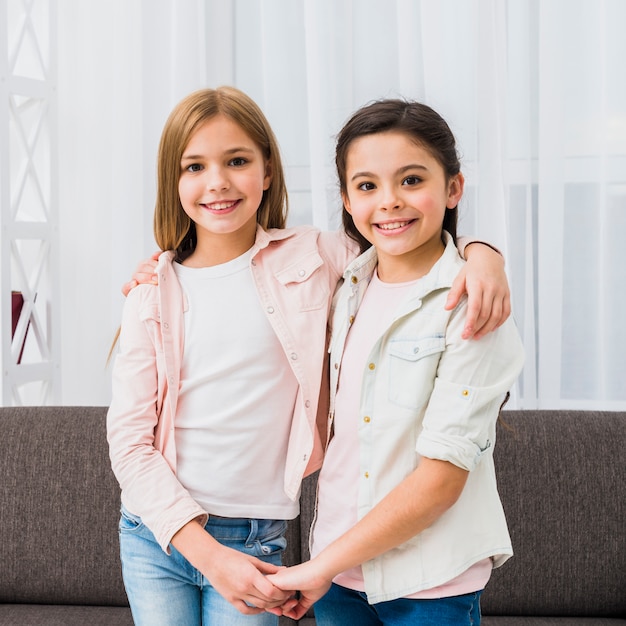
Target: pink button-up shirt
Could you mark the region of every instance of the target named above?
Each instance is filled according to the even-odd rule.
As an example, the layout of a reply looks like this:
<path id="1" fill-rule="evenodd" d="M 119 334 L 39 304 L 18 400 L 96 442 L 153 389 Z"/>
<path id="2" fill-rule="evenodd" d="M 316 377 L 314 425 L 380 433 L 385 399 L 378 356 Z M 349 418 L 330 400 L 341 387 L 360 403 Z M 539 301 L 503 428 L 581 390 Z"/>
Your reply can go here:
<path id="1" fill-rule="evenodd" d="M 112 467 L 122 489 L 122 502 L 150 528 L 162 548 L 167 551 L 173 534 L 194 518 L 205 521 L 208 513 L 194 500 L 177 479 L 174 425 L 177 407 L 184 340 L 184 314 L 186 302 L 172 265 L 174 256 L 173 252 L 165 252 L 160 256 L 157 270 L 159 285 L 140 285 L 130 292 L 124 307 L 118 353 L 113 370 L 113 397 L 107 419 L 108 437 Z M 285 493 L 294 500 L 298 497 L 302 477 L 321 467 L 327 410 L 328 381 L 322 379 L 327 355 L 327 321 L 332 295 L 345 267 L 357 254 L 356 246 L 341 233 L 322 233 L 310 226 L 266 231 L 258 227 L 250 267 L 262 307 L 284 350 L 298 383 L 298 390 L 289 439 L 284 482 Z M 239 454 L 239 450 L 224 450 L 224 455 Z"/>

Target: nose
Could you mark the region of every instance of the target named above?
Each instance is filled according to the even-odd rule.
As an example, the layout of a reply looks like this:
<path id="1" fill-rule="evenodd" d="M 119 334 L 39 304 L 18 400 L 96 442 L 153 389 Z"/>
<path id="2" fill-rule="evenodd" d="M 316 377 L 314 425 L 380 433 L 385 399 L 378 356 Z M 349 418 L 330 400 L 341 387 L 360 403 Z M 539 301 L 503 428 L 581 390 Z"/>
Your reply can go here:
<path id="1" fill-rule="evenodd" d="M 227 172 L 221 167 L 216 166 L 205 169 L 205 185 L 207 190 L 213 192 L 221 192 L 227 190 L 230 186 L 227 174 Z"/>
<path id="2" fill-rule="evenodd" d="M 402 203 L 400 196 L 395 188 L 390 185 L 388 185 L 381 188 L 381 208 L 384 210 L 390 210 L 399 209 Z"/>

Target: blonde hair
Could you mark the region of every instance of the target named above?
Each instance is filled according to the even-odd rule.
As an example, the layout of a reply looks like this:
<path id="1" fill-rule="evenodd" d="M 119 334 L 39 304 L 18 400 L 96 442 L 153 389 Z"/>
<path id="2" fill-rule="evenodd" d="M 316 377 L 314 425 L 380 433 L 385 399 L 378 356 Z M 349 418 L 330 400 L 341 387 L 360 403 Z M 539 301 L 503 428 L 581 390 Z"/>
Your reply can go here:
<path id="1" fill-rule="evenodd" d="M 267 170 L 271 176 L 270 186 L 263 193 L 262 201 L 257 211 L 257 222 L 264 228 L 285 228 L 288 210 L 288 197 L 278 143 L 266 117 L 256 103 L 242 91 L 230 86 L 223 86 L 216 89 L 206 89 L 193 92 L 182 100 L 170 114 L 163 130 L 158 151 L 157 172 L 157 193 L 153 225 L 155 239 L 161 250 L 175 250 L 179 257 L 187 256 L 196 246 L 195 226 L 185 212 L 181 204 L 178 191 L 182 155 L 194 132 L 204 123 L 220 113 L 239 125 L 259 147 L 265 160 Z M 120 333 L 118 328 L 108 355 L 108 365 Z"/>
<path id="2" fill-rule="evenodd" d="M 262 200 L 257 212 L 257 221 L 264 229 L 285 227 L 288 208 L 288 198 L 281 159 L 277 141 L 267 119 L 257 104 L 247 95 L 234 87 L 223 86 L 216 89 L 205 89 L 194 92 L 183 99 L 172 111 L 164 127 L 159 146 L 157 168 L 157 193 L 153 224 L 155 240 L 162 250 L 175 250 L 181 255 L 186 255 L 196 247 L 195 226 L 184 211 L 180 201 L 178 190 L 182 155 L 194 132 L 203 124 L 220 113 L 235 122 L 257 145 L 262 152 L 271 181 L 268 189 L 264 191 Z"/>

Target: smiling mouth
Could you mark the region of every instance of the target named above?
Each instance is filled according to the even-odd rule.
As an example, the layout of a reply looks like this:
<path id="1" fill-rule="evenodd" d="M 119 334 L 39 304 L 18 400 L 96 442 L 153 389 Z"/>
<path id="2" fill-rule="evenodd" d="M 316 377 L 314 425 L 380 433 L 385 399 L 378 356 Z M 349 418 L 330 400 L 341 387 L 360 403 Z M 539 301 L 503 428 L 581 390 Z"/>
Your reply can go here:
<path id="1" fill-rule="evenodd" d="M 209 210 L 216 211 L 223 211 L 232 208 L 238 204 L 237 200 L 233 201 L 226 201 L 210 203 L 200 203 L 203 207 Z"/>
<path id="2" fill-rule="evenodd" d="M 398 221 L 385 223 L 374 224 L 379 229 L 387 231 L 391 231 L 401 229 L 407 226 L 416 220 L 411 219 L 411 220 Z"/>

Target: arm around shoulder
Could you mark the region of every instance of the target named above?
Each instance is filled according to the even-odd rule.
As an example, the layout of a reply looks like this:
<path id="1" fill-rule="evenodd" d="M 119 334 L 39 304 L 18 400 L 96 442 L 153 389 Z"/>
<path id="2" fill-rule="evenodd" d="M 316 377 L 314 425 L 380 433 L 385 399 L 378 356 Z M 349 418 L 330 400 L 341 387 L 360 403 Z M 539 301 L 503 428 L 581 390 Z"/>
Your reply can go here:
<path id="1" fill-rule="evenodd" d="M 484 243 L 463 238 L 459 238 L 457 247 L 461 255 L 465 254 L 468 260 L 454 282 L 446 303 L 446 309 L 453 309 L 459 302 L 463 294 L 468 293 L 468 306 L 463 335 L 464 339 L 480 339 L 500 326 L 509 316 L 511 311 L 509 286 L 504 267 L 504 257 L 489 244 L 479 245 L 470 245 Z"/>

